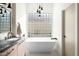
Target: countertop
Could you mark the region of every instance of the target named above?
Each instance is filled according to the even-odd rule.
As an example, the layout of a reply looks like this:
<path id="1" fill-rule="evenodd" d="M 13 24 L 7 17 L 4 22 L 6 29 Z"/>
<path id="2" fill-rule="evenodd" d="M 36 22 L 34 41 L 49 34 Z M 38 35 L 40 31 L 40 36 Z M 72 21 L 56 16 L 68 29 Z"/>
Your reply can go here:
<path id="1" fill-rule="evenodd" d="M 16 39 L 16 40 L 10 40 L 8 39 L 8 40 L 0 40 L 0 53 L 4 52 L 6 50 L 13 46 L 16 44 L 20 41 L 20 42 L 23 41 L 21 38 L 13 38 L 13 39 Z M 12 39 L 12 38 L 11 38 Z"/>

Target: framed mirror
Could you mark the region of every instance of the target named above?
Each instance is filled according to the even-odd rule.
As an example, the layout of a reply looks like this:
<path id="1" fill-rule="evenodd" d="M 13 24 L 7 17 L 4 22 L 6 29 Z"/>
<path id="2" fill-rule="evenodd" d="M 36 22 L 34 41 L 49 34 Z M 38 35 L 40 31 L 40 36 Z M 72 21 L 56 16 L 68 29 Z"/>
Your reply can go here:
<path id="1" fill-rule="evenodd" d="M 1 14 L 0 15 L 0 33 L 7 32 L 11 31 L 11 11 L 10 11 L 6 9 L 2 8 L 1 12 L 3 13 Z"/>

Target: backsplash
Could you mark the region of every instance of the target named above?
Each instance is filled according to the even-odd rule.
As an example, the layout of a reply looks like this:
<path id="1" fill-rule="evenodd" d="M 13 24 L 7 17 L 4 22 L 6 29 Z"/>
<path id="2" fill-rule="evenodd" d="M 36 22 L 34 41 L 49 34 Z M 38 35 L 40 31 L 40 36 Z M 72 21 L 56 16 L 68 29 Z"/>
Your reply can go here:
<path id="1" fill-rule="evenodd" d="M 51 37 L 52 33 L 52 14 L 46 13 L 38 14 L 34 13 L 30 13 L 28 19 L 28 37 Z M 39 15 L 40 15 L 40 16 L 39 17 Z"/>

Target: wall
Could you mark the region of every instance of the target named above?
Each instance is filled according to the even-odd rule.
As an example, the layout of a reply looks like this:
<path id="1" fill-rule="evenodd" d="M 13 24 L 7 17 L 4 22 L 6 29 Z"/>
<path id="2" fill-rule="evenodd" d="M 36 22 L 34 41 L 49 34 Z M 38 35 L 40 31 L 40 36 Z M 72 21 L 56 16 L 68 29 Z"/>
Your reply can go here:
<path id="1" fill-rule="evenodd" d="M 52 12 L 53 10 L 53 4 L 51 3 L 27 3 L 26 5 L 26 9 L 27 13 L 36 13 L 36 12 L 39 7 L 39 5 L 43 7 L 43 12 L 41 13 L 54 13 Z"/>
<path id="2" fill-rule="evenodd" d="M 16 26 L 18 22 L 19 23 L 20 23 L 22 34 L 26 34 L 26 18 L 27 20 L 26 15 L 26 4 L 24 3 L 16 3 Z"/>
<path id="3" fill-rule="evenodd" d="M 42 13 L 50 13 L 53 14 L 53 4 L 52 3 L 28 3 L 26 4 L 26 13 L 28 15 L 29 13 L 38 13 L 36 12 L 39 7 L 39 5 L 43 7 L 43 10 Z M 27 18 L 27 19 L 29 19 Z M 28 21 L 28 20 L 27 21 Z"/>
<path id="4" fill-rule="evenodd" d="M 77 32 L 78 30 L 77 37 L 77 48 L 78 46 L 77 50 L 77 54 L 79 57 L 79 38 L 78 40 L 79 36 L 79 3 L 77 3 Z"/>
<path id="5" fill-rule="evenodd" d="M 62 54 L 62 11 L 70 5 L 72 4 L 66 3 L 67 4 L 61 3 L 62 4 L 58 3 L 55 3 L 53 7 L 53 24 L 54 22 L 53 27 L 54 25 L 53 30 L 53 34 L 54 32 L 53 37 L 59 38 L 58 39 L 57 41 L 58 43 L 57 47 L 58 45 L 57 49 L 58 47 L 58 52 L 59 52 L 61 56 Z"/>
<path id="6" fill-rule="evenodd" d="M 16 36 L 16 4 L 14 3 L 12 3 L 12 9 L 11 20 L 12 18 L 11 25 L 11 30 Z"/>

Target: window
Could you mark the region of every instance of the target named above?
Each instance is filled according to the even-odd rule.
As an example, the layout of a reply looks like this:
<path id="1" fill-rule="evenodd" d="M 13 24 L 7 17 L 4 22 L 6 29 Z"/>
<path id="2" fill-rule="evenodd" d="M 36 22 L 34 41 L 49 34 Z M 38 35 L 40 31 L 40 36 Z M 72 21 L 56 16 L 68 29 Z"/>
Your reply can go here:
<path id="1" fill-rule="evenodd" d="M 40 14 L 30 13 L 28 17 L 28 37 L 51 37 L 52 33 L 52 14 Z"/>

